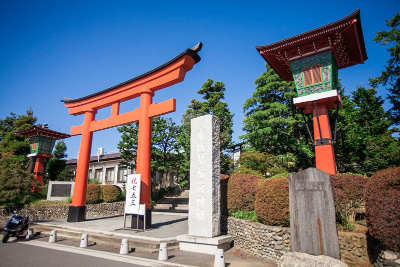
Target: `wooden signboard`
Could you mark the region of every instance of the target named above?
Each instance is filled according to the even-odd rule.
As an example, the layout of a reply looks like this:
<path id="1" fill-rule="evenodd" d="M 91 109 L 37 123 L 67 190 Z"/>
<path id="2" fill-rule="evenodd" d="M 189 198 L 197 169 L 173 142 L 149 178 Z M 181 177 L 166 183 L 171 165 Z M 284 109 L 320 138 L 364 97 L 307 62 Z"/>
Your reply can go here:
<path id="1" fill-rule="evenodd" d="M 298 173 L 289 175 L 290 217 L 291 247 L 291 252 L 301 252 L 313 255 L 326 255 L 340 260 L 340 255 L 338 237 L 336 225 L 334 201 L 330 178 L 329 174 L 321 170 L 314 168 L 309 168 Z"/>

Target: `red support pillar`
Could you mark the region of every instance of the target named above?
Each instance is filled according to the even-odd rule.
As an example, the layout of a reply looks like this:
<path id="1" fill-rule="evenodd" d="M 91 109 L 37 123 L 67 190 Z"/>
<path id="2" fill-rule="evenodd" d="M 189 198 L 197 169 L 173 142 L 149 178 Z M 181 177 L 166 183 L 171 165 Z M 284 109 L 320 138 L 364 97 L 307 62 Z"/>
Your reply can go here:
<path id="1" fill-rule="evenodd" d="M 43 179 L 44 161 L 44 157 L 43 157 L 40 156 L 35 158 L 34 175 L 34 179 L 38 181 L 40 187 L 41 187 L 43 183 Z"/>
<path id="2" fill-rule="evenodd" d="M 75 179 L 74 191 L 73 195 L 72 204 L 69 209 L 68 222 L 77 222 L 85 220 L 86 214 L 86 206 L 85 206 L 88 172 L 93 134 L 90 130 L 90 125 L 93 120 L 94 122 L 96 111 L 86 111 L 85 114 L 83 126 L 78 160 Z"/>
<path id="3" fill-rule="evenodd" d="M 140 94 L 140 104 L 139 127 L 138 139 L 137 162 L 137 167 L 136 172 L 141 175 L 141 179 L 142 183 L 141 188 L 141 202 L 145 204 L 147 209 L 150 209 L 151 178 L 150 164 L 151 160 L 151 119 L 149 116 L 149 107 L 152 103 L 153 92 L 149 90 Z"/>
<path id="4" fill-rule="evenodd" d="M 316 140 L 321 139 L 325 141 L 320 145 L 317 140 L 315 147 L 315 154 L 316 168 L 324 171 L 330 174 L 336 174 L 337 172 L 334 150 L 332 142 L 332 137 L 330 125 L 329 121 L 328 110 L 325 104 L 318 104 L 313 110 L 313 117 L 314 139 Z"/>

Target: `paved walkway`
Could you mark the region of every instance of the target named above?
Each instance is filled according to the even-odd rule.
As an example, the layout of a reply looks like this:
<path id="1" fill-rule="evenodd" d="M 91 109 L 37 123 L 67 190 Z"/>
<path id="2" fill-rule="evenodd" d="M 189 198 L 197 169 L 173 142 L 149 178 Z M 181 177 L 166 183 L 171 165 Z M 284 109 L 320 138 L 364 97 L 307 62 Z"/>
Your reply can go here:
<path id="1" fill-rule="evenodd" d="M 73 230 L 78 230 L 83 229 L 87 231 L 97 233 L 119 235 L 123 236 L 130 235 L 136 237 L 150 240 L 157 239 L 163 240 L 168 239 L 175 239 L 177 235 L 187 234 L 188 232 L 187 214 L 163 213 L 154 213 L 152 215 L 152 229 L 146 231 L 129 229 L 131 221 L 131 216 L 126 217 L 126 229 L 123 229 L 124 223 L 124 216 L 115 216 L 96 218 L 89 218 L 85 221 L 81 222 L 68 223 L 66 219 L 60 219 L 48 221 L 41 221 L 35 222 L 44 225 L 54 225 L 63 228 Z"/>
<path id="2" fill-rule="evenodd" d="M 87 232 L 90 236 L 90 232 L 105 235 L 121 236 L 127 238 L 136 238 L 160 242 L 170 240 L 175 240 L 177 235 L 188 234 L 188 229 L 187 214 L 163 213 L 158 213 L 154 212 L 152 218 L 152 224 L 153 228 L 144 232 L 130 229 L 123 229 L 124 221 L 124 216 L 114 216 L 99 218 L 89 218 L 85 221 L 81 222 L 69 223 L 64 219 L 34 222 L 35 223 L 48 226 L 53 226 L 65 229 Z M 271 267 L 276 266 L 276 262 L 265 260 L 251 256 L 237 249 L 233 248 L 225 253 L 225 258 L 226 266 L 234 267 L 244 266 L 259 267 L 264 266 Z M 168 262 L 174 262 L 180 264 L 186 264 L 194 266 L 213 266 L 214 256 L 205 254 L 182 251 L 172 251 Z M 150 259 L 157 259 L 158 255 L 134 252 L 128 255 Z M 74 246 L 79 246 L 79 240 L 66 240 L 56 243 Z M 91 249 L 107 250 L 114 253 L 119 253 L 119 249 L 107 248 L 95 245 Z M 128 226 L 130 226 L 130 215 L 126 221 Z M 43 242 L 47 242 L 47 239 L 42 239 Z"/>

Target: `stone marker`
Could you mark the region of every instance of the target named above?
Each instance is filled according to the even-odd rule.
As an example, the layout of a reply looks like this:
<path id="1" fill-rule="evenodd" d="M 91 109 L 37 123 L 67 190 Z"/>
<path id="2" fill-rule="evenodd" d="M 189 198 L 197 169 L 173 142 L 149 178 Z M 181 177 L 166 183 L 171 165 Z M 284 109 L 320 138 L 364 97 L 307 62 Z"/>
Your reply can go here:
<path id="1" fill-rule="evenodd" d="M 218 117 L 210 115 L 206 115 L 191 120 L 191 143 L 190 166 L 190 183 L 191 189 L 189 195 L 189 235 L 208 237 L 214 237 L 220 235 L 220 167 L 220 157 L 219 134 L 220 130 Z"/>
<path id="2" fill-rule="evenodd" d="M 218 118 L 212 115 L 205 115 L 191 120 L 191 143 L 190 166 L 190 180 L 189 207 L 188 230 L 188 235 L 178 236 L 181 250 L 192 251 L 211 254 L 215 254 L 216 249 L 221 248 L 225 250 L 229 249 L 229 245 L 231 240 L 231 236 L 220 236 L 220 149 L 219 138 L 220 128 Z"/>
<path id="3" fill-rule="evenodd" d="M 72 197 L 74 186 L 74 182 L 60 181 L 49 181 L 48 187 L 47 200 L 56 200 L 54 201 L 62 200 L 66 200 L 70 197 Z"/>
<path id="4" fill-rule="evenodd" d="M 340 259 L 339 243 L 336 225 L 334 201 L 330 179 L 330 175 L 323 171 L 315 168 L 309 168 L 298 173 L 289 175 L 290 228 L 291 234 L 291 252 L 302 252 L 314 255 L 326 255 L 336 259 Z"/>

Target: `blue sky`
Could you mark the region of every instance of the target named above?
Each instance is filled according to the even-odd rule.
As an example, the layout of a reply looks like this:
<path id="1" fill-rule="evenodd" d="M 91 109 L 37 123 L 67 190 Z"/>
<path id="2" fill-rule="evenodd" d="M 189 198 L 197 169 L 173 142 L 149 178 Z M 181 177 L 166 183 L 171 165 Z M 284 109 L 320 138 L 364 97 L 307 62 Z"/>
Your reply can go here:
<path id="1" fill-rule="evenodd" d="M 306 6 L 303 1 L 244 1 L 90 1 L 39 0 L 33 1 L 1 0 L 0 5 L 0 118 L 4 118 L 11 112 L 22 114 L 31 106 L 40 123 L 48 123 L 53 130 L 69 133 L 70 127 L 83 123 L 83 116 L 70 116 L 60 99 L 66 98 L 78 98 L 112 86 L 148 71 L 162 64 L 201 41 L 204 45 L 200 55 L 202 59 L 186 76 L 184 82 L 157 92 L 153 101 L 159 102 L 172 98 L 177 99 L 177 112 L 166 115 L 179 123 L 192 98 L 199 99 L 197 91 L 208 78 L 226 83 L 226 101 L 234 117 L 234 142 L 242 135 L 243 102 L 251 96 L 255 88 L 254 81 L 265 69 L 264 61 L 253 46 L 269 44 L 340 19 L 360 8 L 362 25 L 368 58 L 365 64 L 338 71 L 347 94 L 359 85 L 368 86 L 368 78 L 377 76 L 383 69 L 388 58 L 386 48 L 371 41 L 377 31 L 386 29 L 385 20 L 391 18 L 400 10 L 399 1 L 345 1 L 308 1 Z M 101 145 L 107 153 L 116 152 L 120 135 L 115 128 L 94 133 L 92 153 Z M 76 157 L 79 149 L 80 135 L 66 139 L 69 157 Z M 132 100 L 121 104 L 121 113 L 138 108 L 139 100 Z M 98 111 L 96 120 L 109 116 L 110 109 Z M 385 88 L 379 88 L 378 95 L 385 96 Z"/>

